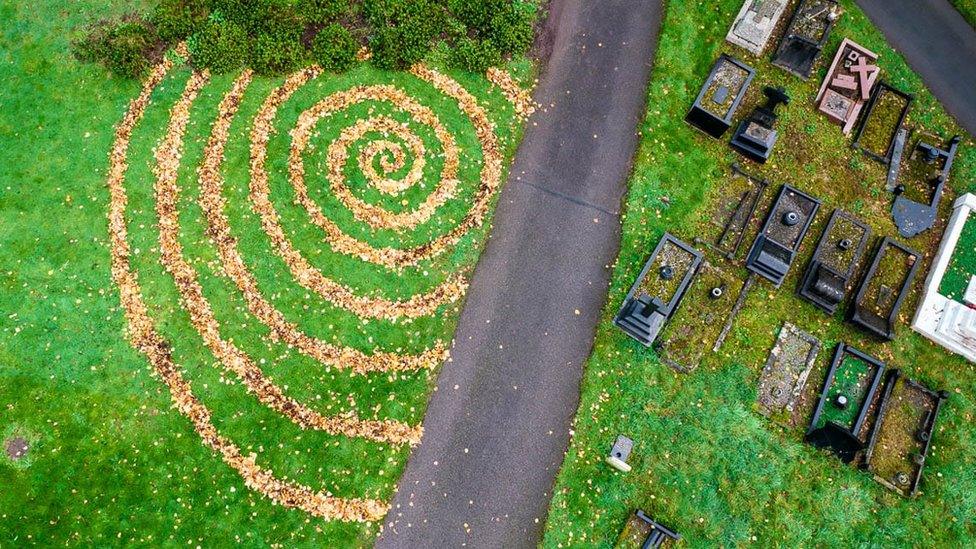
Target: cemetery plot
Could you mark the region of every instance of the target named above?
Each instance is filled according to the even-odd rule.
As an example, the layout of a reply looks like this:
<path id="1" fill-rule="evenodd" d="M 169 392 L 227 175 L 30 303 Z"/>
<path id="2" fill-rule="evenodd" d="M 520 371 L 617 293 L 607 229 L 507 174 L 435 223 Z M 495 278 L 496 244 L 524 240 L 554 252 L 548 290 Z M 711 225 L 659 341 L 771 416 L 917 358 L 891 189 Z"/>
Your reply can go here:
<path id="1" fill-rule="evenodd" d="M 789 323 L 785 323 L 770 353 L 759 382 L 758 401 L 760 409 L 765 415 L 778 419 L 788 421 L 796 409 L 821 346 L 820 340 Z"/>
<path id="2" fill-rule="evenodd" d="M 742 62 L 723 53 L 715 63 L 693 106 L 686 116 L 687 122 L 715 138 L 721 137 L 731 126 L 732 118 L 744 96 L 754 76 L 754 69 Z"/>
<path id="3" fill-rule="evenodd" d="M 937 216 L 939 203 L 961 139 L 956 135 L 942 148 L 932 144 L 924 137 L 919 139 L 908 158 L 903 162 L 898 170 L 898 179 L 894 190 L 896 195 L 892 210 L 892 215 L 900 234 L 906 238 L 916 236 L 934 225 Z"/>
<path id="4" fill-rule="evenodd" d="M 875 89 L 865 110 L 862 123 L 855 135 L 853 146 L 871 158 L 886 164 L 891 160 L 896 136 L 902 127 L 913 100 L 913 96 L 890 86 L 882 81 Z"/>
<path id="5" fill-rule="evenodd" d="M 878 55 L 848 39 L 844 39 L 837 52 L 819 90 L 816 100 L 817 108 L 834 122 L 841 126 L 844 134 L 849 134 L 858 119 L 864 105 L 871 97 L 872 90 L 881 71 L 876 64 Z"/>
<path id="6" fill-rule="evenodd" d="M 731 147 L 751 160 L 761 163 L 766 163 L 778 138 L 778 132 L 774 127 L 777 117 L 775 110 L 779 104 L 789 104 L 790 99 L 783 88 L 765 87 L 764 94 L 767 98 L 767 103 L 756 108 L 747 119 L 742 122 L 738 128 L 730 143 Z"/>
<path id="7" fill-rule="evenodd" d="M 890 340 L 894 338 L 894 327 L 897 321 L 897 315 L 904 299 L 908 295 L 913 280 L 920 265 L 918 253 L 895 241 L 889 237 L 885 237 L 875 256 L 870 268 L 856 295 L 851 320 L 854 324 L 877 336 Z"/>
<path id="8" fill-rule="evenodd" d="M 818 58 L 829 37 L 830 32 L 842 12 L 839 6 L 834 0 L 801 0 L 794 12 L 788 27 L 773 58 L 772 63 L 804 79 L 809 77 Z"/>
<path id="9" fill-rule="evenodd" d="M 747 50 L 756 55 L 761 55 L 767 43 L 786 7 L 788 0 L 745 0 L 731 28 L 726 36 L 726 40 Z"/>
<path id="10" fill-rule="evenodd" d="M 783 185 L 771 209 L 760 233 L 757 237 L 747 257 L 746 268 L 774 283 L 777 288 L 781 285 L 820 206 L 820 201 L 789 185 Z"/>
<path id="11" fill-rule="evenodd" d="M 806 435 L 806 440 L 815 446 L 832 450 L 843 461 L 851 463 L 864 445 L 861 433 L 877 395 L 879 385 L 886 366 L 881 361 L 841 342 L 836 350 Z"/>
<path id="12" fill-rule="evenodd" d="M 637 510 L 628 520 L 616 542 L 615 547 L 621 549 L 639 548 L 644 549 L 661 547 L 667 541 L 677 542 L 681 540 L 680 534 L 665 526 L 655 521 L 641 510 Z"/>
<path id="13" fill-rule="evenodd" d="M 738 164 L 732 164 L 733 176 L 730 180 L 730 186 L 733 190 L 733 198 L 724 202 L 714 219 L 719 220 L 723 230 L 715 243 L 714 248 L 730 260 L 734 259 L 740 248 L 750 224 L 754 218 L 756 210 L 769 184 L 766 179 L 758 179 L 742 171 Z"/>
<path id="14" fill-rule="evenodd" d="M 697 368 L 706 352 L 712 350 L 717 341 L 724 323 L 731 313 L 736 299 L 743 287 L 744 282 L 705 261 L 689 289 L 684 306 L 674 316 L 665 330 L 659 344 L 659 355 L 662 361 L 678 371 L 687 373 Z"/>
<path id="15" fill-rule="evenodd" d="M 613 322 L 626 333 L 646 346 L 650 346 L 654 341 L 666 322 L 676 310 L 703 260 L 701 253 L 669 233 L 665 233 L 641 272 L 637 280 L 631 288 Z"/>
<path id="16" fill-rule="evenodd" d="M 871 228 L 852 215 L 837 208 L 831 217 L 821 237 L 799 289 L 799 295 L 831 315 L 846 298 L 851 285 L 851 280 L 857 268 L 871 236 Z"/>
<path id="17" fill-rule="evenodd" d="M 913 497 L 917 493 L 936 422 L 942 404 L 948 395 L 944 391 L 936 392 L 901 375 L 897 370 L 890 373 L 885 392 L 876 422 L 865 456 L 866 467 L 879 483 L 907 497 Z"/>

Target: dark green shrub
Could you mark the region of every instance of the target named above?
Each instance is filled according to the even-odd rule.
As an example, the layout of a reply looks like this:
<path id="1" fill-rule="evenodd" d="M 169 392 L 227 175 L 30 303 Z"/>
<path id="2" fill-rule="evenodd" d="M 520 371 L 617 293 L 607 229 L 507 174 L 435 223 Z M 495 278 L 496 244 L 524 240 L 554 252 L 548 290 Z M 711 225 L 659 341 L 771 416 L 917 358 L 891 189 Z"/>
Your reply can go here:
<path id="1" fill-rule="evenodd" d="M 208 21 L 201 30 L 188 41 L 192 62 L 196 67 L 209 68 L 212 72 L 219 73 L 231 72 L 244 66 L 248 58 L 250 47 L 250 39 L 243 27 L 236 23 L 229 21 Z"/>
<path id="2" fill-rule="evenodd" d="M 450 0 L 449 5 L 452 15 L 469 28 L 479 34 L 484 34 L 490 27 L 495 14 L 505 9 L 512 0 Z"/>
<path id="3" fill-rule="evenodd" d="M 160 37 L 164 42 L 172 44 L 186 38 L 196 32 L 207 19 L 209 12 L 204 0 L 161 0 L 152 13 L 150 19 Z"/>
<path id="4" fill-rule="evenodd" d="M 136 78 L 145 74 L 151 65 L 161 58 L 163 46 L 159 37 L 151 26 L 147 22 L 137 18 L 130 18 L 122 22 L 100 26 L 94 29 L 82 40 L 75 44 L 75 53 L 80 59 L 92 62 L 101 62 L 114 72 L 121 75 Z"/>
<path id="5" fill-rule="evenodd" d="M 324 69 L 335 72 L 341 72 L 351 67 L 354 62 L 358 48 L 358 44 L 349 31 L 340 25 L 332 24 L 325 27 L 315 36 L 312 46 L 312 59 Z"/>
<path id="6" fill-rule="evenodd" d="M 307 58 L 305 49 L 299 38 L 291 33 L 282 33 L 276 34 L 266 33 L 259 35 L 254 45 L 254 50 L 251 65 L 256 72 L 263 74 L 279 74 L 293 71 L 305 64 Z"/>
<path id="7" fill-rule="evenodd" d="M 305 23 L 314 24 L 325 24 L 336 21 L 341 17 L 350 13 L 352 8 L 350 0 L 298 0 L 296 7 L 296 11 Z"/>
<path id="8" fill-rule="evenodd" d="M 469 38 L 463 38 L 457 42 L 451 53 L 451 65 L 474 72 L 482 73 L 490 67 L 500 64 L 501 54 L 490 40 L 481 40 Z"/>
<path id="9" fill-rule="evenodd" d="M 532 44 L 534 33 L 533 25 L 536 17 L 536 7 L 533 3 L 522 0 L 515 0 L 494 14 L 491 21 L 491 26 L 487 35 L 500 51 L 510 55 L 522 55 Z"/>
<path id="10" fill-rule="evenodd" d="M 445 14 L 443 2 L 436 0 L 373 0 L 367 2 L 364 7 L 373 31 L 370 44 L 373 54 L 374 63 L 381 68 L 405 68 L 422 59 L 429 51 L 433 40 L 444 26 Z"/>

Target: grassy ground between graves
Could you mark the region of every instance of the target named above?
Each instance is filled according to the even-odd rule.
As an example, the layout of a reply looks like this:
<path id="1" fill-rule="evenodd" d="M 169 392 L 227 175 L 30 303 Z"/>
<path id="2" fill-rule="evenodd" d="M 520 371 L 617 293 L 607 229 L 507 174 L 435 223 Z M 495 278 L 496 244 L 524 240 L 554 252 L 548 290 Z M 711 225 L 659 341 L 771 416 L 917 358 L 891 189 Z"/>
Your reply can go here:
<path id="1" fill-rule="evenodd" d="M 570 446 L 556 484 L 543 545 L 547 547 L 614 546 L 629 516 L 638 508 L 685 535 L 685 546 L 702 547 L 748 545 L 792 547 L 824 544 L 834 546 L 967 546 L 976 543 L 976 369 L 964 360 L 947 353 L 911 331 L 908 325 L 955 193 L 976 189 L 976 145 L 968 135 L 961 146 L 937 227 L 906 243 L 925 255 L 923 267 L 902 310 L 895 342 L 879 343 L 842 320 L 843 310 L 831 319 L 795 295 L 798 282 L 833 208 L 844 207 L 868 223 L 876 236 L 897 235 L 890 217 L 891 196 L 885 192 L 885 168 L 850 147 L 850 139 L 814 109 L 813 99 L 840 40 L 847 36 L 881 55 L 882 79 L 917 96 L 907 123 L 948 137 L 962 132 L 851 0 L 842 0 L 845 10 L 812 78 L 807 83 L 769 64 L 772 46 L 760 60 L 724 42 L 724 37 L 742 1 L 669 0 L 649 91 L 647 113 L 640 130 L 642 138 L 627 196 L 620 256 L 614 267 L 609 298 L 584 377 L 581 400 Z M 760 101 L 762 85 L 784 85 L 794 101 L 780 114 L 780 140 L 767 166 L 745 163 L 745 169 L 773 181 L 745 243 L 748 247 L 779 183 L 788 182 L 825 201 L 784 286 L 777 290 L 764 281 L 756 283 L 724 346 L 691 374 L 678 374 L 611 325 L 612 316 L 654 245 L 666 229 L 689 242 L 698 235 L 712 242 L 721 231 L 720 211 L 734 198 L 728 184 L 730 162 L 745 162 L 728 148 L 727 139 L 713 140 L 682 122 L 717 55 L 726 50 L 757 68 L 757 76 L 735 120 L 739 121 Z M 931 387 L 950 393 L 937 427 L 918 500 L 908 501 L 873 481 L 872 476 L 802 442 L 802 435 L 837 342 L 846 341 Z M 782 427 L 757 412 L 756 395 L 759 375 L 782 324 L 788 320 L 824 343 L 810 377 L 795 427 Z M 633 471 L 622 475 L 602 462 L 617 433 L 634 438 Z M 709 262 L 745 278 L 740 259 L 734 264 L 708 251 Z M 862 261 L 862 274 L 878 240 Z M 687 299 L 682 308 L 697 307 Z"/>
<path id="2" fill-rule="evenodd" d="M 29 453 L 16 459 L 0 448 L 0 546 L 47 545 L 311 545 L 341 547 L 370 545 L 380 524 L 331 522 L 279 506 L 246 487 L 241 477 L 202 443 L 142 354 L 129 345 L 117 287 L 110 281 L 106 173 L 115 127 L 140 89 L 138 82 L 112 77 L 101 67 L 72 60 L 67 42 L 88 22 L 145 6 L 139 2 L 0 1 L 0 217 L 0 432 L 5 442 L 26 440 Z M 174 347 L 174 357 L 221 432 L 279 476 L 343 497 L 371 497 L 389 502 L 410 448 L 303 429 L 258 402 L 233 375 L 225 375 L 195 328 L 171 276 L 161 265 L 152 158 L 191 72 L 178 66 L 163 80 L 132 136 L 125 181 L 131 261 L 157 329 Z M 394 83 L 435 114 L 461 150 L 458 196 L 439 209 L 432 220 L 401 236 L 389 231 L 368 232 L 331 197 L 323 172 L 326 139 L 336 137 L 328 122 L 319 123 L 318 150 L 306 153 L 307 179 L 313 199 L 344 230 L 375 245 L 426 242 L 457 225 L 472 203 L 483 159 L 475 128 L 455 101 L 414 77 L 361 65 L 342 75 L 322 75 L 300 90 L 280 110 L 269 149 L 271 198 L 293 243 L 317 269 L 362 294 L 402 300 L 429 291 L 455 273 L 468 274 L 477 260 L 489 223 L 472 230 L 443 255 L 395 273 L 330 250 L 294 198 L 285 174 L 289 130 L 300 110 L 333 92 L 361 84 Z M 237 75 L 213 77 L 191 107 L 179 172 L 180 242 L 219 323 L 221 336 L 250 356 L 290 396 L 324 414 L 357 413 L 362 419 L 392 419 L 415 425 L 421 422 L 436 370 L 358 375 L 324 365 L 273 339 L 266 327 L 247 311 L 242 294 L 223 273 L 200 206 L 197 170 L 220 102 Z M 300 286 L 274 251 L 248 201 L 249 129 L 260 104 L 283 79 L 254 78 L 232 123 L 224 167 L 226 210 L 231 228 L 264 296 L 304 332 L 330 343 L 362 350 L 417 354 L 439 342 L 449 346 L 462 300 L 412 322 L 361 319 Z M 510 102 L 482 75 L 449 71 L 486 109 L 499 139 L 506 166 L 522 132 Z M 429 177 L 442 167 L 442 152 L 429 129 L 411 122 L 427 149 Z M 342 124 L 394 110 L 376 101 L 348 109 Z M 526 83 L 533 67 L 523 59 L 509 67 Z M 370 201 L 361 176 L 349 186 Z M 420 196 L 416 188 L 406 194 L 407 206 L 415 206 Z"/>

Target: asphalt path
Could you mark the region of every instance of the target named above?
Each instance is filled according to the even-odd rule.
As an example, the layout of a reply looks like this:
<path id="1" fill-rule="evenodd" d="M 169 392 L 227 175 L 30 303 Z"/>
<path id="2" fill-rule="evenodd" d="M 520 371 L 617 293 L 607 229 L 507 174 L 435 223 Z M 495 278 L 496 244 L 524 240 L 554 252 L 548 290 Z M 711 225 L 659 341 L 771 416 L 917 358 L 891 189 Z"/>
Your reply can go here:
<path id="1" fill-rule="evenodd" d="M 905 57 L 912 69 L 920 75 L 927 86 L 946 109 L 971 135 L 976 135 L 976 31 L 952 6 L 947 0 L 856 0 L 858 4 L 885 36 L 889 43 Z"/>
<path id="2" fill-rule="evenodd" d="M 572 419 L 578 406 L 581 375 L 607 295 L 610 267 L 619 249 L 619 213 L 638 140 L 636 129 L 645 109 L 646 91 L 661 18 L 660 0 L 553 0 L 543 36 L 546 59 L 534 97 L 543 107 L 530 120 L 499 202 L 487 247 L 476 268 L 458 326 L 451 358 L 443 367 L 424 420 L 425 436 L 408 463 L 376 547 L 532 547 L 538 543 L 544 526 L 554 480 L 568 445 Z"/>

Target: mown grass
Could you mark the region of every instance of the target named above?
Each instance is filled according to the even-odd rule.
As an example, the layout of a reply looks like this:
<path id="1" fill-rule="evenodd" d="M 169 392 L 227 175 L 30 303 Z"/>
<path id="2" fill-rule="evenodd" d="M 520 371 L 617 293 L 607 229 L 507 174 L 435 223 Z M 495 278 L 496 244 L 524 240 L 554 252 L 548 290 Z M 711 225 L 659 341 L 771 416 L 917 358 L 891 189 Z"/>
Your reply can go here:
<path id="1" fill-rule="evenodd" d="M 758 544 L 762 546 L 969 546 L 976 540 L 976 439 L 973 365 L 938 348 L 910 330 L 908 324 L 955 193 L 976 188 L 976 153 L 971 137 L 964 140 L 942 205 L 940 225 L 907 243 L 927 256 L 902 312 L 895 343 L 879 343 L 841 320 L 843 311 L 831 319 L 795 295 L 799 279 L 833 208 L 844 207 L 870 224 L 875 235 L 896 235 L 882 166 L 850 148 L 850 139 L 814 109 L 813 101 L 830 59 L 845 36 L 880 54 L 883 79 L 917 97 L 907 123 L 948 137 L 962 132 L 851 0 L 842 1 L 845 10 L 813 76 L 807 83 L 770 65 L 771 46 L 760 60 L 723 42 L 741 1 L 669 0 L 649 91 L 647 111 L 623 219 L 621 251 L 613 273 L 608 302 L 584 376 L 581 400 L 570 447 L 556 484 L 543 547 L 613 546 L 629 515 L 638 507 L 685 535 L 685 546 L 704 547 Z M 665 229 L 690 242 L 696 235 L 713 242 L 722 228 L 716 214 L 732 196 L 729 163 L 743 160 L 729 149 L 726 140 L 712 140 L 682 122 L 714 60 L 724 50 L 757 68 L 757 76 L 735 120 L 740 120 L 759 100 L 763 85 L 784 85 L 793 100 L 779 118 L 780 140 L 768 165 L 747 164 L 744 168 L 775 183 L 757 213 L 763 217 L 778 183 L 788 182 L 825 201 L 786 282 L 779 291 L 761 281 L 753 289 L 725 345 L 716 353 L 708 352 L 699 370 L 682 375 L 661 364 L 652 350 L 646 350 L 613 327 L 610 320 L 646 258 Z M 803 443 L 802 433 L 836 344 L 844 340 L 931 386 L 951 393 L 940 418 L 918 500 L 905 500 L 873 481 L 871 476 Z M 800 423 L 785 428 L 759 414 L 756 402 L 758 378 L 782 324 L 788 320 L 824 343 L 807 387 Z M 623 476 L 602 463 L 617 433 L 634 438 L 633 471 Z M 744 278 L 745 270 L 708 251 L 707 260 Z M 747 248 L 757 230 L 755 225 L 744 241 Z"/>
<path id="2" fill-rule="evenodd" d="M 67 41 L 87 22 L 145 6 L 130 2 L 4 2 L 0 3 L 3 26 L 0 36 L 0 138 L 0 310 L 0 432 L 26 438 L 31 444 L 27 459 L 12 463 L 0 454 L 0 544 L 159 545 L 368 545 L 380 525 L 327 522 L 276 505 L 245 487 L 240 477 L 203 446 L 185 418 L 172 408 L 168 389 L 151 374 L 147 359 L 128 344 L 117 288 L 111 283 L 107 225 L 106 170 L 115 127 L 140 83 L 111 77 L 103 68 L 72 60 Z M 192 326 L 171 277 L 161 265 L 153 188 L 153 154 L 190 72 L 180 67 L 165 79 L 132 137 L 126 182 L 131 260 L 152 315 L 198 397 L 212 410 L 216 427 L 277 474 L 339 496 L 390 499 L 410 449 L 305 431 L 258 403 L 233 376 L 225 375 Z M 330 197 L 321 162 L 324 146 L 306 154 L 307 184 L 324 211 L 345 230 L 374 244 L 423 242 L 450 229 L 464 216 L 476 187 L 482 159 L 473 128 L 453 102 L 411 76 L 360 66 L 342 75 L 324 75 L 305 87 L 281 109 L 269 150 L 272 198 L 292 241 L 319 270 L 362 293 L 400 299 L 430 290 L 453 272 L 471 272 L 489 225 L 471 231 L 454 250 L 396 274 L 332 252 L 297 204 L 284 173 L 289 130 L 300 111 L 331 92 L 357 84 L 394 83 L 434 110 L 462 148 L 460 193 L 429 222 L 400 238 L 392 232 L 367 233 Z M 221 336 L 251 355 L 287 394 L 326 414 L 356 411 L 361 417 L 421 422 L 435 372 L 358 376 L 324 366 L 271 339 L 267 328 L 248 313 L 239 290 L 221 273 L 216 250 L 206 236 L 196 171 L 221 99 L 236 75 L 214 77 L 193 105 L 179 176 L 181 242 L 221 325 Z M 416 353 L 451 338 L 461 303 L 442 308 L 436 316 L 409 322 L 363 321 L 300 287 L 272 248 L 248 202 L 248 135 L 255 111 L 281 79 L 255 78 L 232 125 L 224 168 L 227 214 L 245 260 L 255 274 L 263 294 L 307 334 L 360 349 Z M 450 71 L 487 108 L 509 160 L 522 132 L 510 105 L 482 76 Z M 418 127 L 428 149 L 430 174 L 439 167 L 438 148 L 428 131 Z M 349 122 L 373 107 L 379 112 L 388 107 L 374 103 L 351 109 Z M 508 67 L 525 80 L 532 69 L 526 60 Z M 323 122 L 316 144 L 334 137 L 335 130 Z M 352 181 L 353 192 L 364 192 L 361 181 Z M 413 205 L 420 196 L 412 191 L 406 197 Z"/>

